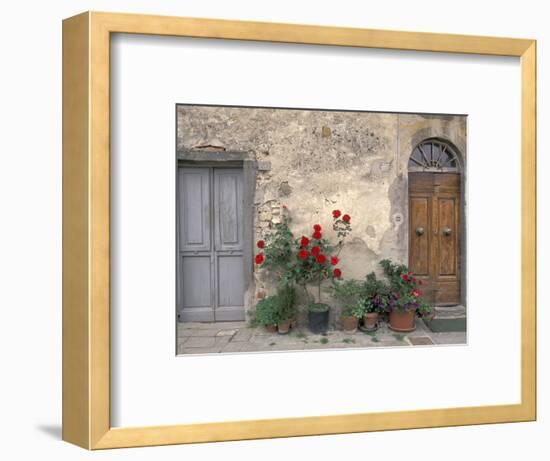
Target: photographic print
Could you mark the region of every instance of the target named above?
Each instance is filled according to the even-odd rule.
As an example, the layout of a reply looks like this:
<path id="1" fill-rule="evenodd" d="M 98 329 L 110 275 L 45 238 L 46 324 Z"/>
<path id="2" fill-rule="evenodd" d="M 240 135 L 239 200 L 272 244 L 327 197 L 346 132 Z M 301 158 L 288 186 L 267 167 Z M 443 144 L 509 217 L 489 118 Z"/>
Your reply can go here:
<path id="1" fill-rule="evenodd" d="M 467 116 L 460 115 L 192 105 L 177 104 L 176 187 L 176 335 L 178 355 L 316 350 L 349 348 L 412 347 L 466 343 L 467 295 L 466 226 Z"/>

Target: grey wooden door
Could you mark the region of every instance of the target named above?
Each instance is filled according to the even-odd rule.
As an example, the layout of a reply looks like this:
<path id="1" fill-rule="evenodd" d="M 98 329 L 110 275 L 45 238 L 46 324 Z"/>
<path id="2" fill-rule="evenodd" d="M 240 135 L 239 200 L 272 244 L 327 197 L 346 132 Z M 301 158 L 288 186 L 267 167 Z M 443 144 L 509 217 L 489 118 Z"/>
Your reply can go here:
<path id="1" fill-rule="evenodd" d="M 209 168 L 187 167 L 178 169 L 179 194 L 178 199 L 178 315 L 180 321 L 227 321 L 244 320 L 243 237 L 243 186 L 242 169 L 234 168 Z"/>

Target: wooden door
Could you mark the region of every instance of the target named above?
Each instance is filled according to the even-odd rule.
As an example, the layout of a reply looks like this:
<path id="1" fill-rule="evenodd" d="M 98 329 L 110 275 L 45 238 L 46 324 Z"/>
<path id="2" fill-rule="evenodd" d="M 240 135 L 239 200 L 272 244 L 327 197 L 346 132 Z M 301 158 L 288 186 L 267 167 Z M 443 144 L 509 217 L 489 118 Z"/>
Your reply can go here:
<path id="1" fill-rule="evenodd" d="M 460 175 L 453 173 L 440 173 L 410 172 L 409 177 L 409 266 L 412 273 L 423 281 L 423 292 L 427 299 L 435 305 L 455 305 L 460 303 Z"/>
<path id="2" fill-rule="evenodd" d="M 244 320 L 244 282 L 243 249 L 242 170 L 235 168 L 228 169 L 188 167 L 178 169 L 178 287 L 177 300 L 179 321 L 200 321 L 204 322 Z"/>

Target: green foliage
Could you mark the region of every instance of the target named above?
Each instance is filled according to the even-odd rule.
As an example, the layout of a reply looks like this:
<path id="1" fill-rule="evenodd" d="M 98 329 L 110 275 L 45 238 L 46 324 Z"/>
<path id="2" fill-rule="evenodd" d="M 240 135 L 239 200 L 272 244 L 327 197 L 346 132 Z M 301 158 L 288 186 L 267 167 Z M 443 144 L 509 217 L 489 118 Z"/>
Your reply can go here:
<path id="1" fill-rule="evenodd" d="M 298 285 L 302 287 L 310 301 L 321 302 L 321 282 L 328 278 L 341 278 L 341 270 L 336 267 L 339 261 L 338 256 L 345 238 L 352 230 L 350 222 L 351 218 L 348 214 L 343 215 L 339 210 L 333 210 L 333 229 L 339 239 L 335 248 L 323 235 L 322 228 L 319 224 L 313 225 L 313 230 L 310 236 L 302 236 L 296 239 L 289 227 L 290 218 L 284 213 L 281 222 L 274 225 L 273 231 L 266 235 L 264 240 L 258 240 L 257 245 L 261 251 L 256 254 L 255 260 L 259 267 L 264 268 L 277 277 L 279 281 L 285 285 Z M 314 296 L 307 291 L 307 286 L 314 282 L 317 286 L 317 297 Z M 332 254 L 336 248 L 339 250 L 336 254 Z"/>
<path id="2" fill-rule="evenodd" d="M 324 337 L 320 338 L 320 343 L 323 344 L 327 344 L 329 342 L 328 338 Z"/>
<path id="3" fill-rule="evenodd" d="M 353 316 L 357 318 L 362 318 L 365 313 L 365 309 L 363 304 L 359 301 L 353 305 L 349 308 L 343 310 L 344 315 L 348 315 Z"/>
<path id="4" fill-rule="evenodd" d="M 377 279 L 376 274 L 372 272 L 366 276 L 363 295 L 360 301 L 363 307 L 365 313 L 373 313 L 377 312 L 380 313 L 385 311 L 387 307 L 390 293 L 390 287 L 386 281 Z"/>
<path id="5" fill-rule="evenodd" d="M 357 304 L 357 302 L 364 292 L 365 288 L 364 283 L 358 280 L 351 279 L 353 280 L 333 280 L 332 286 L 328 287 L 331 293 L 333 298 L 341 302 L 345 309 L 350 309 Z"/>
<path id="6" fill-rule="evenodd" d="M 315 303 L 313 302 L 308 304 L 308 310 L 311 312 L 325 312 L 329 310 L 329 306 L 327 304 L 321 303 Z"/>
<path id="7" fill-rule="evenodd" d="M 334 280 L 332 285 L 329 289 L 335 299 L 339 300 L 343 305 L 343 315 L 352 315 L 358 318 L 362 317 L 365 313 L 376 312 L 383 312 L 388 304 L 388 298 L 390 291 L 388 283 L 383 280 L 378 280 L 374 272 L 370 272 L 366 277 L 364 281 L 354 280 L 348 280 L 342 281 Z"/>
<path id="8" fill-rule="evenodd" d="M 279 285 L 276 295 L 266 297 L 258 302 L 256 306 L 255 317 L 254 323 L 263 326 L 272 325 L 293 318 L 295 314 L 295 304 L 296 294 L 294 286 L 290 285 Z"/>
<path id="9" fill-rule="evenodd" d="M 280 278 L 290 281 L 286 274 L 289 267 L 294 261 L 295 242 L 294 237 L 289 228 L 289 218 L 283 217 L 282 221 L 274 225 L 273 231 L 265 236 L 265 246 L 263 252 L 265 259 L 261 266 L 262 268 L 266 268 Z"/>
<path id="10" fill-rule="evenodd" d="M 278 302 L 277 296 L 269 296 L 257 302 L 255 313 L 255 323 L 264 326 L 276 324 L 279 322 L 278 308 L 279 303 Z"/>
<path id="11" fill-rule="evenodd" d="M 278 301 L 278 313 L 280 320 L 287 320 L 293 318 L 295 314 L 296 290 L 293 284 L 280 284 L 278 288 L 276 296 Z"/>
<path id="12" fill-rule="evenodd" d="M 396 264 L 388 259 L 383 259 L 380 263 L 390 284 L 390 293 L 388 299 L 388 310 L 394 310 L 402 311 L 413 310 L 420 316 L 426 316 L 432 312 L 432 308 L 424 299 L 420 288 L 422 281 L 418 279 L 408 270 L 407 266 L 400 264 Z"/>

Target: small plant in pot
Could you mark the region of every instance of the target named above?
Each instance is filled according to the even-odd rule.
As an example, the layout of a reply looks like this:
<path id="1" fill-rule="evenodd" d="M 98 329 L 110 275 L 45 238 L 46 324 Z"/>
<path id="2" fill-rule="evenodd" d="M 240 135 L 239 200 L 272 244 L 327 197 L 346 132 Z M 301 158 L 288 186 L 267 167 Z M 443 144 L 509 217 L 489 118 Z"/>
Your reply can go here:
<path id="1" fill-rule="evenodd" d="M 277 325 L 279 321 L 279 302 L 277 294 L 272 296 L 269 296 L 259 301 L 256 306 L 255 313 L 255 324 L 263 326 L 268 331 L 273 333 L 277 332 Z"/>
<path id="2" fill-rule="evenodd" d="M 349 333 L 355 333 L 359 325 L 359 321 L 363 315 L 364 311 L 363 307 L 360 302 L 356 302 L 354 305 L 346 307 L 342 312 L 342 318 L 341 316 L 342 324 L 342 328 L 344 332 Z"/>
<path id="3" fill-rule="evenodd" d="M 339 279 L 333 279 L 333 282 L 329 289 L 333 298 L 339 302 L 343 307 L 341 317 L 342 328 L 345 332 L 354 333 L 357 329 L 359 320 L 363 314 L 362 306 L 358 302 L 361 293 L 363 289 L 361 282 L 354 280 L 347 280 L 343 281 Z"/>
<path id="4" fill-rule="evenodd" d="M 278 305 L 278 321 L 277 326 L 279 334 L 288 334 L 290 330 L 296 314 L 295 309 L 295 300 L 296 296 L 295 287 L 291 284 L 281 284 L 278 289 L 277 293 Z"/>
<path id="5" fill-rule="evenodd" d="M 379 315 L 386 310 L 388 304 L 389 288 L 388 284 L 382 280 L 378 280 L 374 272 L 370 272 L 365 278 L 363 296 L 359 302 L 363 309 L 363 328 L 367 331 L 374 331 L 378 329 L 379 321 Z"/>
<path id="6" fill-rule="evenodd" d="M 422 299 L 422 292 L 420 288 L 422 281 L 416 278 L 408 269 L 405 265 L 394 264 L 389 260 L 383 260 L 379 263 L 383 266 L 384 271 L 390 282 L 390 293 L 388 299 L 387 311 L 389 312 L 389 327 L 393 330 L 399 332 L 410 332 L 416 330 L 415 320 L 416 316 L 426 316 L 430 314 L 433 309 Z"/>

